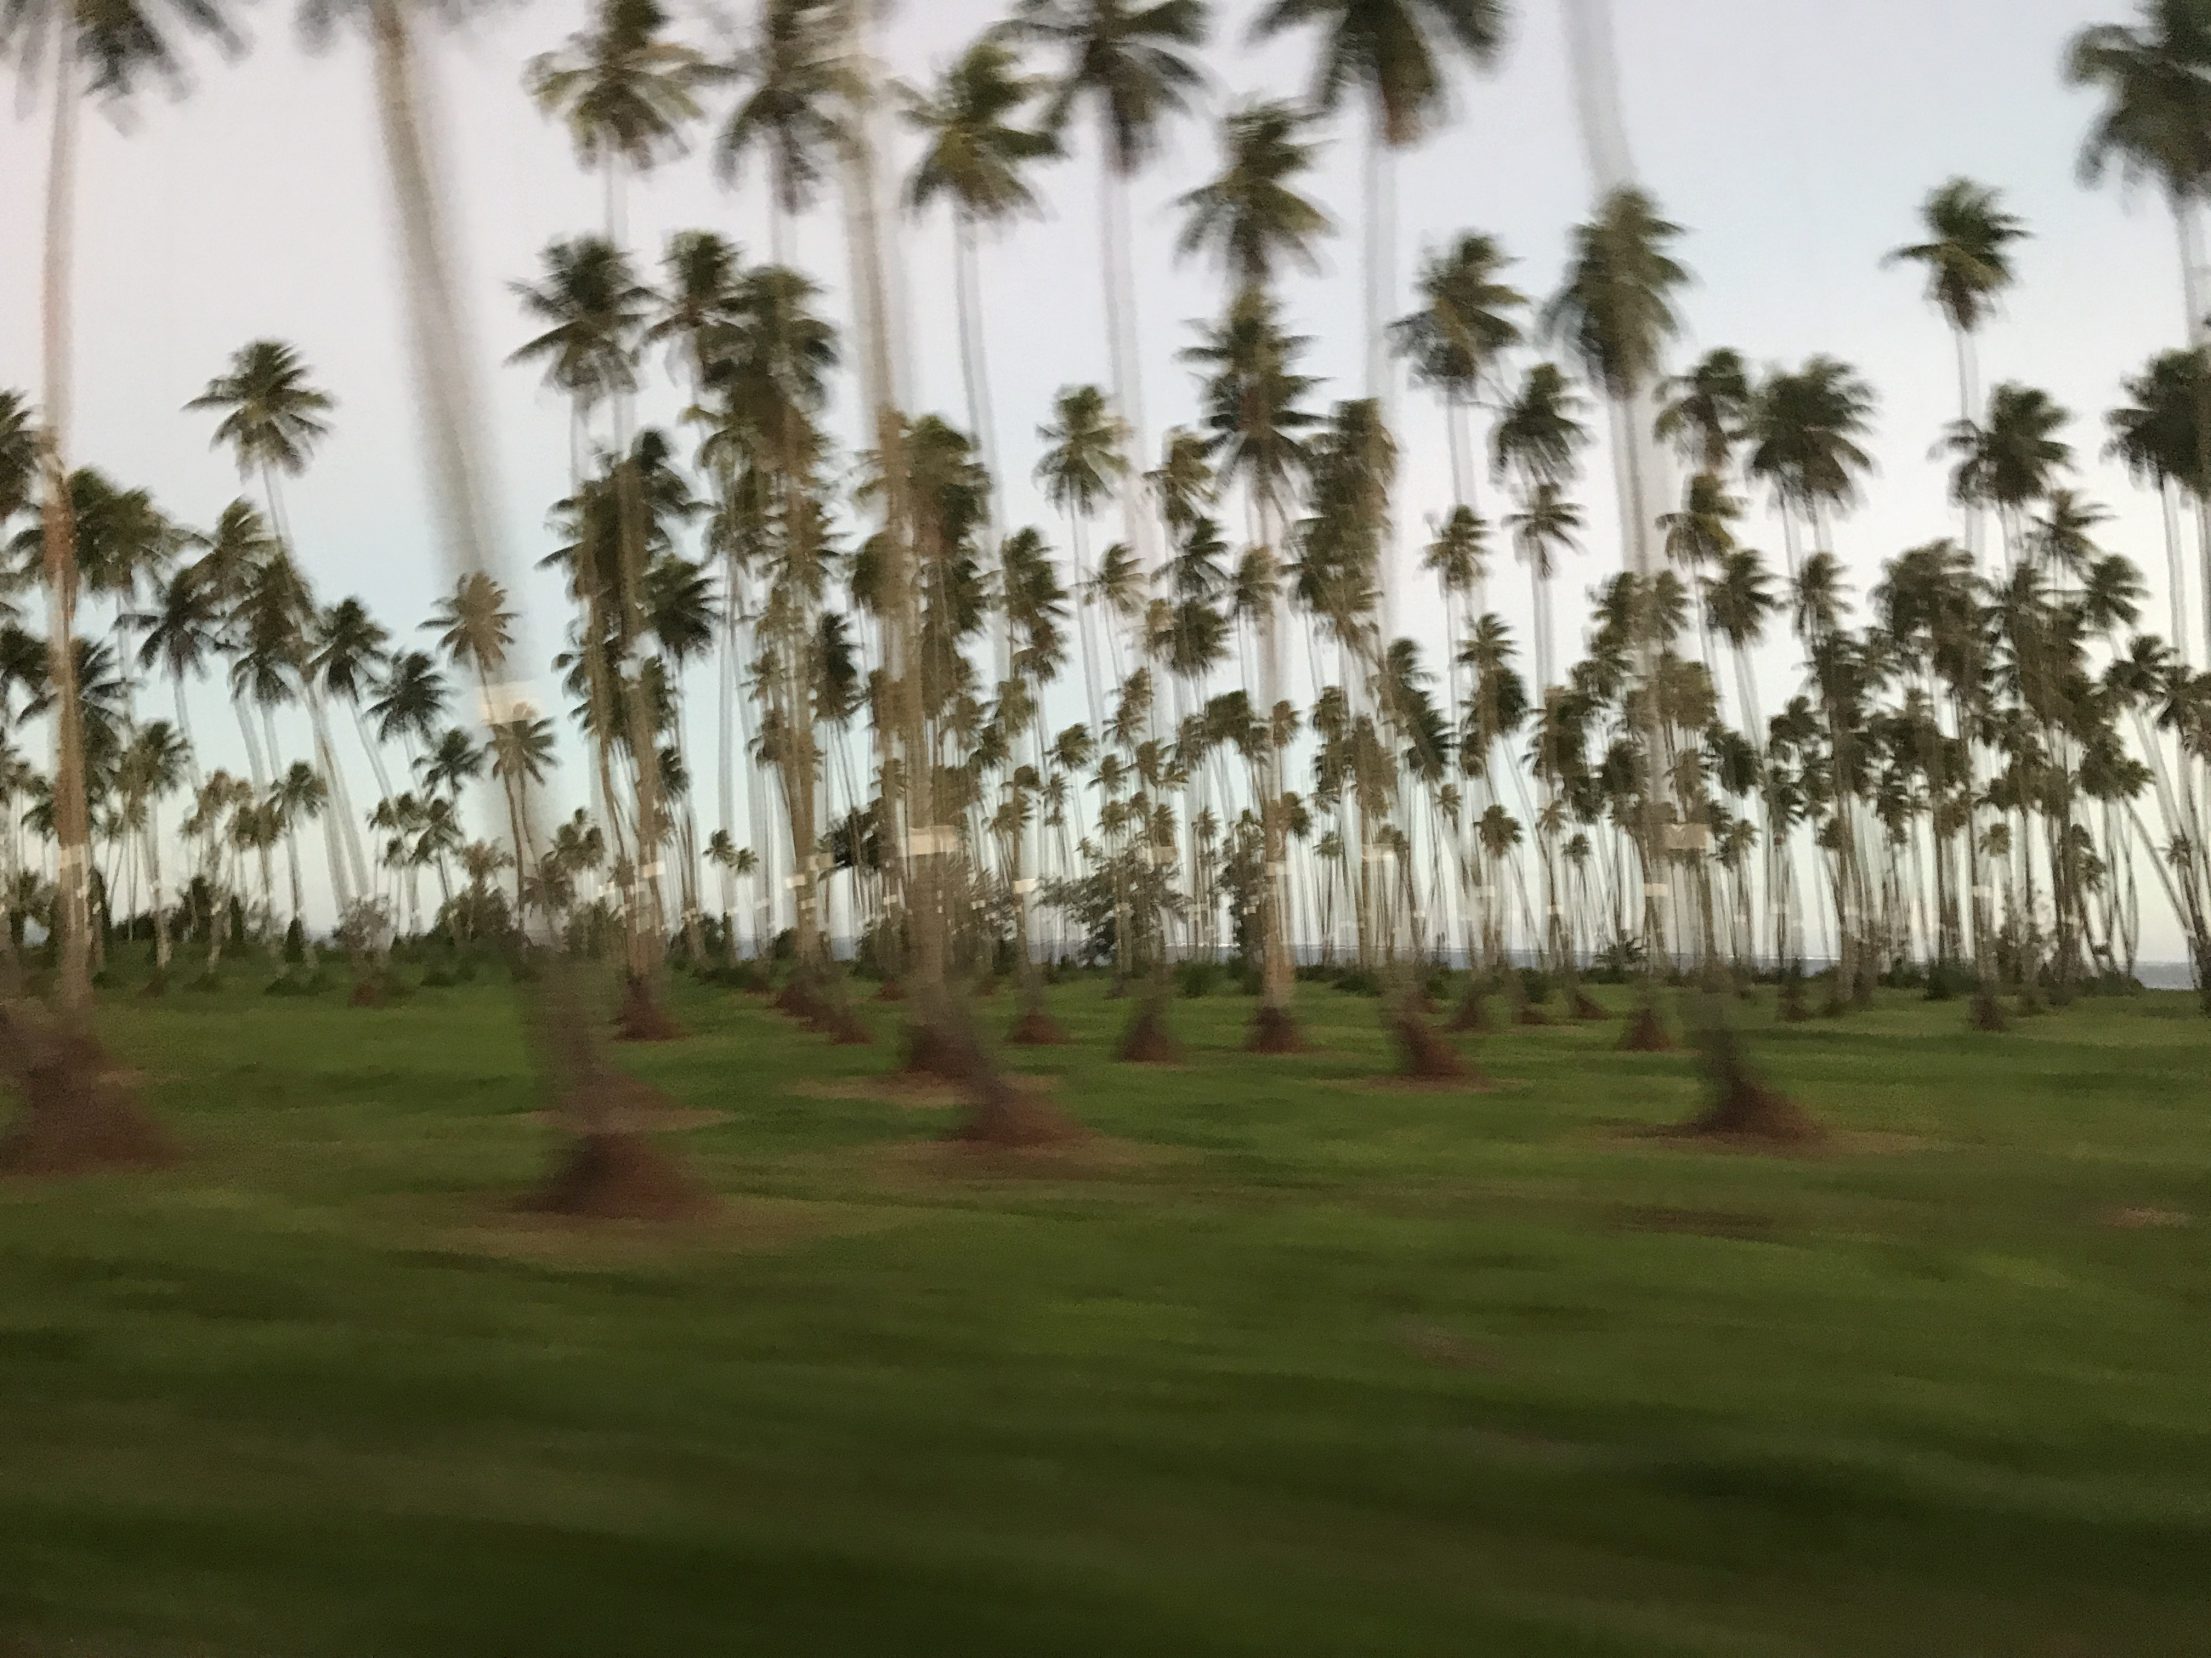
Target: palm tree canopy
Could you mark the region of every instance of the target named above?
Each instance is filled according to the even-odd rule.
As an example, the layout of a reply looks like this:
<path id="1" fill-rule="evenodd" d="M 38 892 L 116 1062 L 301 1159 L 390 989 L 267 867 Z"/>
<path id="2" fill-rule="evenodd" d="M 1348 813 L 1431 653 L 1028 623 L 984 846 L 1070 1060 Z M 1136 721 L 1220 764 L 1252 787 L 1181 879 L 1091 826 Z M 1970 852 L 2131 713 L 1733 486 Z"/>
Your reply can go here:
<path id="1" fill-rule="evenodd" d="M 565 121 L 579 160 L 586 166 L 617 161 L 639 172 L 684 148 L 686 126 L 701 114 L 695 93 L 721 76 L 696 50 L 663 37 L 670 18 L 659 0 L 598 0 L 590 26 L 570 37 L 564 49 L 533 58 L 525 77 L 529 92 L 542 110 Z"/>
<path id="2" fill-rule="evenodd" d="M 1034 473 L 1054 505 L 1061 510 L 1083 517 L 1092 513 L 1127 467 L 1124 426 L 1100 388 L 1087 385 L 1064 388 L 1055 401 L 1054 418 L 1037 432 L 1047 447 Z"/>
<path id="3" fill-rule="evenodd" d="M 1479 68 L 1489 68 L 1504 50 L 1509 12 L 1504 0 L 1273 0 L 1253 25 L 1259 39 L 1310 24 L 1324 34 L 1314 78 L 1313 100 L 1321 110 L 1334 110 L 1349 91 L 1363 91 L 1373 102 L 1379 134 L 1393 149 L 1416 143 L 1448 107 L 1446 53 L 1455 48 Z"/>
<path id="4" fill-rule="evenodd" d="M 1597 218 L 1575 229 L 1568 272 L 1562 287 L 1543 309 L 1544 333 L 1569 348 L 1595 382 L 1614 398 L 1627 398 L 1656 378 L 1664 346 L 1681 327 L 1673 297 L 1691 278 L 1668 249 L 1682 234 L 1681 227 L 1661 217 L 1653 197 L 1633 187 L 1613 191 L 1601 204 Z"/>
<path id="5" fill-rule="evenodd" d="M 1016 119 L 1043 84 L 1025 73 L 1003 31 L 991 31 L 979 38 L 946 70 L 936 85 L 924 91 L 903 89 L 904 117 L 925 142 L 906 184 L 906 203 L 918 212 L 940 198 L 948 200 L 962 217 L 973 223 L 994 223 L 1038 212 L 1040 203 L 1023 173 L 1032 164 L 1057 153 L 1058 145 L 1050 134 L 1021 125 Z"/>
<path id="6" fill-rule="evenodd" d="M 766 154 L 776 206 L 788 215 L 804 211 L 816 197 L 845 130 L 844 105 L 847 78 L 841 58 L 842 0 L 765 0 L 752 43 L 730 65 L 729 74 L 749 89 L 724 124 L 715 144 L 716 165 L 725 181 L 736 182 L 746 156 L 757 150 Z"/>
<path id="7" fill-rule="evenodd" d="M 1221 129 L 1222 166 L 1216 177 L 1178 198 L 1185 220 L 1177 251 L 1184 255 L 1211 253 L 1219 258 L 1238 287 L 1266 286 L 1286 262 L 1311 272 L 1320 268 L 1313 244 L 1334 228 L 1328 214 L 1299 189 L 1299 181 L 1311 170 L 1317 146 L 1308 136 L 1308 117 L 1294 106 L 1277 100 L 1244 103 L 1225 117 Z"/>
<path id="8" fill-rule="evenodd" d="M 1824 506 L 1846 506 L 1856 499 L 1858 480 L 1873 464 L 1857 440 L 1868 432 L 1874 405 L 1872 390 L 1854 371 L 1833 358 L 1818 355 L 1796 372 L 1774 371 L 1756 393 L 1745 433 L 1752 449 L 1745 464 L 1751 476 L 1767 481 L 1781 500 L 1808 510 Z"/>
<path id="9" fill-rule="evenodd" d="M 2115 167 L 2124 181 L 2153 180 L 2177 201 L 2198 198 L 2211 180 L 2211 5 L 2204 0 L 2144 0 L 2139 26 L 2108 24 L 2085 29 L 2071 44 L 2065 69 L 2071 85 L 2101 90 L 2106 100 L 2084 143 L 2079 164 L 2083 180 L 2094 183 Z"/>
<path id="10" fill-rule="evenodd" d="M 106 98 L 130 95 L 142 73 L 150 73 L 179 90 L 187 79 L 177 28 L 207 36 L 228 54 L 244 44 L 229 22 L 226 5 L 211 0 L 0 0 L 0 56 L 28 66 L 43 63 L 54 31 L 70 30 L 74 59 L 88 69 L 87 89 Z"/>
<path id="11" fill-rule="evenodd" d="M 1958 332 L 1973 334 L 2014 277 L 2010 250 L 2029 235 L 2022 221 L 2005 210 L 1998 191 L 1959 176 L 1933 191 L 1921 210 L 1927 239 L 1895 250 L 1888 261 L 1918 264 L 1926 274 L 1928 297 Z"/>
<path id="12" fill-rule="evenodd" d="M 1562 482 L 1573 471 L 1577 455 L 1588 439 L 1580 414 L 1582 400 L 1557 364 L 1540 361 L 1529 368 L 1517 393 L 1500 413 L 1491 435 L 1493 467 L 1499 476 L 1513 471 L 1540 482 Z"/>
<path id="13" fill-rule="evenodd" d="M 1209 14 L 1204 0 L 1020 0 L 1015 27 L 1057 49 L 1064 59 L 1049 108 L 1049 123 L 1054 132 L 1062 129 L 1078 103 L 1088 99 L 1098 106 L 1106 139 L 1109 164 L 1123 176 L 1133 173 L 1156 152 L 1166 119 L 1185 110 L 1204 77 L 1188 51 L 1205 43 Z"/>
<path id="14" fill-rule="evenodd" d="M 1729 468 L 1736 443 L 1740 440 L 1754 399 L 1750 375 L 1742 355 L 1733 349 L 1714 349 L 1683 374 L 1670 379 L 1664 388 L 1665 400 L 1656 420 L 1655 436 L 1671 445 L 1698 471 L 1724 477 Z"/>
<path id="15" fill-rule="evenodd" d="M 325 417 L 335 405 L 333 397 L 311 384 L 307 367 L 293 346 L 273 340 L 256 340 L 241 348 L 233 357 L 229 372 L 210 381 L 205 391 L 185 406 L 189 410 L 221 413 L 212 443 L 230 446 L 242 474 L 267 469 L 296 475 L 303 470 L 312 451 L 329 430 Z"/>
<path id="16" fill-rule="evenodd" d="M 543 252 L 545 275 L 538 284 L 516 283 L 511 287 L 527 314 L 548 326 L 513 353 L 510 362 L 542 362 L 548 382 L 587 406 L 635 387 L 637 344 L 647 324 L 653 294 L 637 280 L 628 257 L 604 238 L 589 236 L 552 242 Z"/>
<path id="17" fill-rule="evenodd" d="M 1479 383 L 1505 353 L 1522 342 L 1523 332 L 1516 315 L 1526 304 L 1525 296 L 1502 280 L 1502 273 L 1512 262 L 1492 236 L 1468 232 L 1425 260 L 1418 282 L 1422 308 L 1390 325 L 1391 340 L 1399 355 L 1409 359 L 1415 378 L 1461 401 L 1475 396 Z"/>
<path id="18" fill-rule="evenodd" d="M 1961 502 L 1981 501 L 2010 511 L 2046 496 L 2056 474 L 2070 464 L 2071 446 L 2057 435 L 2071 417 L 2043 391 L 2009 382 L 1994 390 L 1984 423 L 1958 422 L 1952 429 L 1948 445 L 1960 459 L 1953 475 L 1953 496 Z"/>

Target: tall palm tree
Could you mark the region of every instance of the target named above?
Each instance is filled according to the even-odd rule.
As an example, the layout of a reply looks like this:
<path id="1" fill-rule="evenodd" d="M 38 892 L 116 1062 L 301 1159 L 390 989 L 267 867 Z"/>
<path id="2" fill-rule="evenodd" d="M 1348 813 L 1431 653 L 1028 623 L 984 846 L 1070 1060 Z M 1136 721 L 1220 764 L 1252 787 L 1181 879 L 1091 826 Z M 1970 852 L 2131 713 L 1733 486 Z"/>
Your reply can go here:
<path id="1" fill-rule="evenodd" d="M 2211 357 L 2201 347 L 2159 354 L 2140 373 L 2122 381 L 2123 403 L 2106 417 L 2112 436 L 2106 452 L 2120 459 L 2136 479 L 2155 483 L 2167 500 L 2165 534 L 2174 649 L 2183 662 L 2191 660 L 2181 531 L 2173 510 L 2175 493 L 2194 501 L 2200 530 L 2211 514 Z M 2204 625 L 2207 643 L 2211 643 L 2211 584 L 2206 584 Z M 2200 537 L 2205 559 L 2211 562 L 2211 535 Z"/>
<path id="2" fill-rule="evenodd" d="M 2071 447 L 2058 434 L 2071 418 L 2043 390 L 2007 382 L 1992 392 L 1985 421 L 1963 420 L 1953 425 L 1947 445 L 1958 459 L 1953 475 L 1953 496 L 1962 503 L 1985 504 L 1996 511 L 2005 549 L 2007 576 L 2024 552 L 2024 510 L 2047 496 L 2058 474 L 2070 464 Z"/>
<path id="3" fill-rule="evenodd" d="M 1894 250 L 1886 262 L 1915 264 L 1925 272 L 1928 298 L 1951 328 L 1956 349 L 1960 420 L 1970 420 L 1979 406 L 1974 337 L 2014 280 L 2012 249 L 2029 234 L 2023 222 L 2004 208 L 2000 192 L 1963 177 L 1951 179 L 1931 193 L 1920 210 L 1926 239 Z"/>
<path id="4" fill-rule="evenodd" d="M 1035 163 L 1056 153 L 1057 143 L 1046 133 L 1023 124 L 1019 118 L 1043 84 L 1024 72 L 1003 29 L 979 37 L 927 91 L 903 89 L 906 123 L 922 136 L 923 146 L 906 183 L 905 200 L 916 214 L 941 201 L 951 208 L 954 235 L 956 311 L 969 427 L 991 484 L 989 557 L 994 559 L 1001 517 L 999 450 L 990 392 L 983 294 L 977 244 L 979 232 L 1040 211 L 1039 201 L 1025 174 Z"/>
<path id="5" fill-rule="evenodd" d="M 1621 488 L 1624 552 L 1639 593 L 1651 593 L 1659 569 L 1654 542 L 1660 489 L 1650 469 L 1648 404 L 1660 376 L 1664 346 L 1679 328 L 1676 295 L 1690 277 L 1671 252 L 1681 228 L 1663 218 L 1649 194 L 1623 186 L 1602 199 L 1595 218 L 1574 231 L 1567 276 L 1543 312 L 1544 331 L 1573 351 L 1592 381 L 1605 392 L 1613 414 L 1613 447 Z M 1641 717 L 1643 748 L 1640 785 L 1643 807 L 1639 844 L 1645 872 L 1646 995 L 1654 992 L 1666 903 L 1673 895 L 1661 879 L 1661 758 L 1652 627 L 1631 626 L 1644 693 L 1633 700 Z"/>
<path id="6" fill-rule="evenodd" d="M 184 79 L 179 31 L 202 33 L 228 49 L 238 42 L 219 0 L 121 0 L 90 7 L 59 0 L 0 0 L 0 57 L 15 60 L 22 82 L 46 74 L 53 110 L 47 169 L 41 295 L 42 424 L 39 443 L 44 499 L 42 561 L 53 638 L 73 640 L 78 581 L 67 484 L 70 417 L 73 413 L 72 310 L 77 138 L 81 111 L 88 96 L 119 107 L 149 78 L 180 86 Z M 67 1027 L 80 1032 L 90 998 L 90 823 L 86 804 L 84 734 L 73 651 L 55 652 L 57 751 L 53 801 L 58 854 L 59 1006 Z"/>
<path id="7" fill-rule="evenodd" d="M 1017 27 L 1051 46 L 1062 58 L 1049 109 L 1051 130 L 1061 132 L 1079 107 L 1091 110 L 1099 153 L 1100 237 L 1112 395 L 1127 429 L 1122 476 L 1129 535 L 1143 548 L 1148 545 L 1148 522 L 1137 493 L 1139 456 L 1149 453 L 1145 418 L 1128 193 L 1131 179 L 1161 148 L 1167 121 L 1184 112 L 1204 77 L 1190 54 L 1204 43 L 1210 26 L 1206 0 L 1019 0 Z"/>
<path id="8" fill-rule="evenodd" d="M 751 43 L 740 51 L 727 72 L 746 89 L 716 138 L 716 164 L 725 181 L 735 182 L 746 157 L 756 149 L 766 154 L 773 263 L 791 265 L 791 221 L 813 203 L 844 140 L 843 104 L 846 76 L 841 47 L 844 0 L 763 0 Z"/>
<path id="9" fill-rule="evenodd" d="M 1862 479 L 1873 463 L 1861 443 L 1870 428 L 1875 402 L 1870 386 L 1848 366 L 1827 356 L 1814 356 L 1797 371 L 1773 371 L 1756 392 L 1745 429 L 1747 474 L 1768 486 L 1781 513 L 1790 581 L 1798 579 L 1802 562 L 1799 528 L 1809 528 L 1814 550 L 1827 550 L 1826 516 L 1855 502 Z"/>
<path id="10" fill-rule="evenodd" d="M 2092 184 L 2116 169 L 2123 182 L 2151 181 L 2164 193 L 2178 233 L 2187 344 L 2198 345 L 2211 338 L 2211 320 L 2203 287 L 2201 207 L 2211 180 L 2211 4 L 2205 0 L 2142 0 L 2139 25 L 2102 24 L 2082 30 L 2071 42 L 2064 67 L 2070 84 L 2099 90 L 2107 99 L 2083 146 L 2079 171 Z"/>
<path id="11" fill-rule="evenodd" d="M 1316 243 L 1334 229 L 1330 216 L 1304 193 L 1300 183 L 1312 168 L 1318 146 L 1309 135 L 1310 116 L 1293 105 L 1279 100 L 1255 100 L 1236 107 L 1223 118 L 1220 137 L 1221 163 L 1218 175 L 1177 199 L 1185 219 L 1177 250 L 1182 255 L 1211 254 L 1226 269 L 1234 290 L 1269 288 L 1285 264 L 1317 272 Z"/>
<path id="12" fill-rule="evenodd" d="M 1067 516 L 1076 591 L 1087 594 L 1091 578 L 1088 555 L 1089 525 L 1097 510 L 1126 470 L 1126 433 L 1100 389 L 1094 386 L 1065 387 L 1056 400 L 1053 420 L 1039 429 L 1038 436 L 1046 446 L 1034 472 L 1052 504 Z M 1103 720 L 1105 707 L 1097 674 L 1096 651 L 1087 609 L 1078 618 L 1078 635 L 1085 672 L 1088 711 L 1093 725 Z"/>
<path id="13" fill-rule="evenodd" d="M 1318 110 L 1331 113 L 1352 93 L 1367 101 L 1365 337 L 1368 351 L 1365 393 L 1390 407 L 1385 326 L 1397 302 L 1393 265 L 1396 234 L 1390 156 L 1420 141 L 1448 108 L 1448 56 L 1455 51 L 1481 69 L 1492 66 L 1504 49 L 1509 13 L 1506 0 L 1272 0 L 1254 23 L 1254 35 L 1262 38 L 1309 26 L 1321 33 L 1311 99 Z"/>
<path id="14" fill-rule="evenodd" d="M 605 185 L 605 235 L 618 248 L 625 242 L 624 187 L 628 174 L 643 172 L 685 147 L 687 126 L 703 114 L 696 94 L 721 75 L 697 50 L 665 37 L 671 19 L 659 0 L 596 0 L 589 26 L 570 36 L 563 50 L 534 57 L 527 70 L 526 87 L 541 110 L 566 124 L 580 164 L 601 169 Z"/>
<path id="15" fill-rule="evenodd" d="M 310 664 L 312 610 L 288 525 L 278 478 L 299 476 L 330 429 L 327 418 L 336 400 L 314 383 L 297 349 L 281 341 L 254 340 L 234 354 L 228 372 L 213 379 L 186 409 L 219 415 L 212 444 L 229 448 L 242 478 L 258 478 L 267 504 L 277 563 L 283 567 L 288 637 L 270 642 L 281 650 L 306 702 L 313 734 L 316 770 L 339 801 L 340 810 L 325 822 L 341 917 L 355 888 L 365 897 L 369 874 L 331 741 L 319 686 Z M 339 866 L 340 843 L 349 852 L 352 888 Z M 299 819 L 297 814 L 285 818 L 287 830 Z"/>
<path id="16" fill-rule="evenodd" d="M 1282 661 L 1282 598 L 1278 573 L 1289 551 L 1291 502 L 1312 461 L 1307 438 L 1317 419 L 1304 402 L 1316 382 L 1299 370 L 1298 359 L 1310 342 L 1286 331 L 1264 281 L 1267 271 L 1246 265 L 1238 277 L 1258 277 L 1236 293 L 1223 323 L 1183 356 L 1208 373 L 1202 393 L 1207 431 L 1206 448 L 1222 482 L 1244 486 L 1259 533 L 1248 582 L 1258 622 L 1261 660 L 1259 709 L 1262 858 L 1267 897 L 1260 1022 L 1253 1035 L 1256 1044 L 1278 1049 L 1296 1045 L 1288 1011 L 1293 984 L 1286 840 L 1288 808 L 1282 749 L 1293 718 Z"/>
<path id="17" fill-rule="evenodd" d="M 1523 330 L 1517 314 L 1526 306 L 1526 297 L 1502 278 L 1512 262 L 1492 236 L 1467 231 L 1425 260 L 1417 284 L 1421 307 L 1390 325 L 1390 338 L 1398 353 L 1409 361 L 1414 379 L 1442 395 L 1449 430 L 1454 506 L 1475 506 L 1473 451 L 1468 416 L 1486 381 L 1495 380 L 1505 355 L 1522 342 Z"/>

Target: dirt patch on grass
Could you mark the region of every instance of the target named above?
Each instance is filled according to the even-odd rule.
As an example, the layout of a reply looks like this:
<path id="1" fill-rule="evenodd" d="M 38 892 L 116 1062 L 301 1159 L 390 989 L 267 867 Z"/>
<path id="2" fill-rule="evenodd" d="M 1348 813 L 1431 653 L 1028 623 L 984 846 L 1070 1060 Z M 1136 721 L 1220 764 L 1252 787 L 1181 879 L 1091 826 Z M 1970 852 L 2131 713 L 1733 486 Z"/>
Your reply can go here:
<path id="1" fill-rule="evenodd" d="M 626 978 L 622 1001 L 615 1020 L 616 1040 L 631 1042 L 660 1042 L 680 1039 L 685 1033 L 661 1003 L 654 987 L 641 977 L 632 974 Z"/>
<path id="2" fill-rule="evenodd" d="M 1009 1030 L 1006 1040 L 1012 1046 L 1059 1046 L 1068 1044 L 1071 1038 L 1058 1020 L 1043 1006 L 1030 1006 L 1019 1015 Z"/>
<path id="3" fill-rule="evenodd" d="M 584 1220 L 667 1222 L 695 1221 L 713 1213 L 718 1206 L 713 1194 L 647 1135 L 633 1131 L 608 1131 L 579 1136 L 561 1157 L 548 1181 L 518 1206 L 526 1212 Z"/>
<path id="4" fill-rule="evenodd" d="M 1164 1008 L 1156 997 L 1148 996 L 1140 1005 L 1118 1043 L 1114 1057 L 1121 1062 L 1160 1066 L 1177 1064 L 1183 1057 L 1183 1048 L 1168 1028 Z"/>
<path id="5" fill-rule="evenodd" d="M 1416 1357 L 1443 1368 L 1467 1372 L 1494 1372 L 1504 1368 L 1497 1354 L 1440 1325 L 1425 1320 L 1411 1319 L 1399 1327 L 1398 1336 L 1402 1345 Z"/>
<path id="6" fill-rule="evenodd" d="M 1660 1053 L 1673 1051 L 1675 1044 L 1657 1008 L 1646 1003 L 1634 1014 L 1616 1047 L 1616 1051 L 1636 1053 Z"/>
<path id="7" fill-rule="evenodd" d="M 164 1127 L 138 1104 L 130 1073 L 113 1065 L 94 1038 L 84 1034 L 67 1035 L 36 1028 L 37 1014 L 0 1010 L 7 1066 L 22 1097 L 22 1107 L 0 1136 L 0 1174 L 33 1177 L 61 1177 L 107 1169 L 165 1167 L 177 1161 L 181 1152 Z"/>
<path id="8" fill-rule="evenodd" d="M 1262 1003 L 1255 1013 L 1246 1044 L 1246 1052 L 1263 1055 L 1293 1055 L 1305 1052 L 1306 1048 L 1295 1019 L 1288 1009 Z"/>

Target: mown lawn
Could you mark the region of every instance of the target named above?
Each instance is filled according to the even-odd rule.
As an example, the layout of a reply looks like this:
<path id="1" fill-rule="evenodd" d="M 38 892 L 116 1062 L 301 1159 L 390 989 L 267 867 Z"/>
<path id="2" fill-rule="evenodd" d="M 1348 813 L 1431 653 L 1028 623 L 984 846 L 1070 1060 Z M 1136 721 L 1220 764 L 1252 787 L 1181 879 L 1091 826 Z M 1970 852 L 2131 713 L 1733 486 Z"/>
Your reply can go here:
<path id="1" fill-rule="evenodd" d="M 2089 1003 L 1994 1038 L 1966 1034 L 1963 1007 L 1897 999 L 1845 1022 L 1758 1031 L 1759 1063 L 1847 1138 L 1818 1158 L 1685 1150 L 1620 1132 L 1689 1115 L 1698 1087 L 1686 1057 L 1613 1055 L 1614 1026 L 1518 1031 L 1476 1045 L 1500 1091 L 1477 1097 L 1371 1087 L 1387 1060 L 1373 1002 L 1304 989 L 1312 1056 L 1255 1062 L 1236 1051 L 1251 1003 L 1227 995 L 1175 1005 L 1190 1064 L 1142 1071 L 1103 1057 L 1126 1007 L 1083 985 L 1055 993 L 1079 1045 L 1015 1059 L 1115 1145 L 1088 1166 L 996 1177 L 913 1154 L 947 1116 L 861 1085 L 890 1051 L 829 1048 L 745 998 L 684 986 L 685 1041 L 622 1056 L 682 1104 L 722 1114 L 673 1138 L 727 1200 L 720 1221 L 674 1233 L 532 1224 L 504 1207 L 548 1161 L 510 992 L 483 984 L 372 1011 L 237 992 L 111 1004 L 105 1034 L 192 1149 L 174 1173 L 0 1187 L 0 1649 L 34 1654 L 678 1658 L 691 1654 L 1258 1655 L 2193 1655 L 2211 1652 L 2211 1028 L 2180 995 Z"/>

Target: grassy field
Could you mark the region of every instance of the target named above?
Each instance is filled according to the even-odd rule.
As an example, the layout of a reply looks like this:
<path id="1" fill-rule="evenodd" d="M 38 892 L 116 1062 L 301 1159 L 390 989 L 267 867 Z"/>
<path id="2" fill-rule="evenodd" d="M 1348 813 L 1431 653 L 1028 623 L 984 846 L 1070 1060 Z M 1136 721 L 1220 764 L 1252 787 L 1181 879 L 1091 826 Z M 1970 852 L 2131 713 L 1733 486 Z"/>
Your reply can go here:
<path id="1" fill-rule="evenodd" d="M 1373 1002 L 1307 988 L 1300 1006 L 1320 1053 L 1260 1063 L 1235 1051 L 1252 1004 L 1229 996 L 1176 1004 L 1188 1065 L 1141 1071 L 1103 1058 L 1126 1006 L 1085 985 L 1055 993 L 1079 1045 L 1018 1059 L 1113 1145 L 1084 1165 L 1003 1177 L 916 1153 L 948 1117 L 876 1085 L 889 1050 L 831 1049 L 748 1000 L 686 986 L 675 997 L 691 1037 L 622 1060 L 704 1118 L 672 1139 L 727 1200 L 720 1220 L 677 1232 L 547 1225 L 507 1207 L 549 1160 L 508 991 L 472 985 L 377 1012 L 238 992 L 108 1006 L 106 1038 L 192 1149 L 175 1172 L 0 1188 L 0 1651 L 32 1654 L 684 1658 L 688 1655 L 1420 1655 L 2197 1655 L 2211 1648 L 2211 1028 L 2180 995 L 2091 1003 L 1993 1038 L 1965 1034 L 1963 1007 L 1897 999 L 1848 1021 L 1759 1032 L 1758 1062 L 1847 1137 L 1817 1158 L 1682 1149 L 1621 1132 L 1688 1116 L 1698 1087 L 1685 1057 L 1613 1055 L 1614 1026 L 1518 1031 L 1477 1045 L 1499 1091 L 1477 1096 L 1374 1087 L 1386 1055 Z"/>

